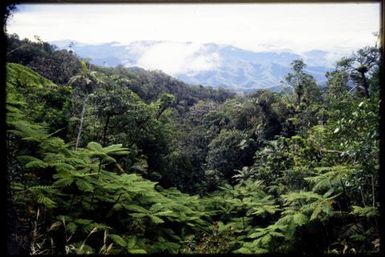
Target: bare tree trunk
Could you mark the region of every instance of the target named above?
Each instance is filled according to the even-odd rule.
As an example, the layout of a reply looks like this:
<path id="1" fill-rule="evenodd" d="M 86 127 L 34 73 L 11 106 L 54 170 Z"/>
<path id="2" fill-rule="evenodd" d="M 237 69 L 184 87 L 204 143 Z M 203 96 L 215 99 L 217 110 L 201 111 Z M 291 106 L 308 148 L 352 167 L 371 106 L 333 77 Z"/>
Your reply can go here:
<path id="1" fill-rule="evenodd" d="M 297 93 L 297 105 L 298 107 L 301 103 L 301 99 L 302 95 L 301 93 Z"/>
<path id="2" fill-rule="evenodd" d="M 107 117 L 103 131 L 103 136 L 102 141 L 104 146 L 106 143 L 106 138 L 107 130 L 109 123 L 109 122 L 111 115 L 108 115 Z"/>
<path id="3" fill-rule="evenodd" d="M 375 186 L 374 177 L 375 176 L 371 175 L 371 179 L 372 191 L 372 206 L 375 207 L 376 200 L 375 199 Z"/>
<path id="4" fill-rule="evenodd" d="M 362 87 L 364 91 L 364 96 L 367 98 L 369 98 L 369 85 L 367 79 L 365 75 L 365 73 L 361 72 L 360 71 L 362 82 Z"/>
<path id="5" fill-rule="evenodd" d="M 77 150 L 80 142 L 82 130 L 83 128 L 84 118 L 86 107 L 87 102 L 88 98 L 88 94 L 84 99 L 82 109 L 80 120 L 80 122 L 78 132 L 75 146 L 75 150 Z"/>

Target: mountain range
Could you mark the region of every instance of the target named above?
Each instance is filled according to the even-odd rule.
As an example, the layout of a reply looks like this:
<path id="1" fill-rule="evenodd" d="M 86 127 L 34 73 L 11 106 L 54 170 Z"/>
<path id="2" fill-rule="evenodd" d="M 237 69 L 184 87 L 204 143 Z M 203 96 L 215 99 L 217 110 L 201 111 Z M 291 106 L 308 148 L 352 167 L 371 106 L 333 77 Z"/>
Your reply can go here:
<path id="1" fill-rule="evenodd" d="M 249 92 L 261 88 L 267 88 L 278 91 L 285 86 L 283 82 L 286 74 L 290 72 L 290 64 L 293 60 L 302 58 L 308 66 L 304 69 L 313 76 L 321 87 L 326 83 L 325 73 L 333 68 L 332 53 L 320 50 L 314 50 L 302 53 L 296 53 L 290 50 L 280 51 L 253 51 L 239 48 L 234 46 L 210 43 L 200 44 L 189 42 L 149 41 L 136 41 L 125 44 L 114 42 L 98 44 L 88 44 L 66 40 L 49 42 L 61 49 L 71 48 L 79 57 L 90 59 L 91 63 L 104 66 L 112 66 L 122 65 L 128 67 L 139 67 L 151 70 L 160 70 L 178 79 L 190 84 L 225 88 L 237 91 Z"/>

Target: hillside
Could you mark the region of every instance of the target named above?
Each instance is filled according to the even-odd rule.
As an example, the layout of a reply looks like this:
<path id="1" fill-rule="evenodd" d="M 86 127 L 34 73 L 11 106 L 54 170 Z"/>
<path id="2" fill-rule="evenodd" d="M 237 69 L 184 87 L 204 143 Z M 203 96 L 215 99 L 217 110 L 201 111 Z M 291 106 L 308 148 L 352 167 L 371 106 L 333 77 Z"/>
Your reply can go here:
<path id="1" fill-rule="evenodd" d="M 93 68 L 106 75 L 113 76 L 115 80 L 119 80 L 136 93 L 146 101 L 156 100 L 162 93 L 169 93 L 176 96 L 176 104 L 181 104 L 182 106 L 191 106 L 199 100 L 207 99 L 211 99 L 215 101 L 223 101 L 228 98 L 234 96 L 234 93 L 221 89 L 214 89 L 210 87 L 206 87 L 189 85 L 166 74 L 158 71 L 149 71 L 139 68 L 127 68 L 120 66 L 115 69 L 98 66 L 93 66 Z M 57 49 L 56 47 L 45 42 L 33 42 L 27 39 L 22 40 L 16 35 L 8 35 L 7 40 L 9 51 L 8 61 L 25 65 L 56 83 L 60 85 L 66 85 L 72 77 L 80 71 L 80 57 L 70 51 Z"/>
<path id="2" fill-rule="evenodd" d="M 308 65 L 306 71 L 313 76 L 320 85 L 325 85 L 326 79 L 324 75 L 335 64 L 329 60 L 330 53 L 318 50 L 310 51 L 300 54 L 289 51 L 273 52 L 256 52 L 242 49 L 228 45 L 187 43 L 183 42 L 153 41 L 138 41 L 127 44 L 123 44 L 115 42 L 93 45 L 76 42 L 72 42 L 72 48 L 80 57 L 89 58 L 92 63 L 99 65 L 113 67 L 119 65 L 130 67 L 137 66 L 148 69 L 161 70 L 187 83 L 208 86 L 228 88 L 237 91 L 250 92 L 256 89 L 267 88 L 282 88 L 281 82 L 290 70 L 290 63 L 296 59 L 303 58 Z M 50 42 L 62 49 L 67 49 L 71 42 L 70 40 Z"/>

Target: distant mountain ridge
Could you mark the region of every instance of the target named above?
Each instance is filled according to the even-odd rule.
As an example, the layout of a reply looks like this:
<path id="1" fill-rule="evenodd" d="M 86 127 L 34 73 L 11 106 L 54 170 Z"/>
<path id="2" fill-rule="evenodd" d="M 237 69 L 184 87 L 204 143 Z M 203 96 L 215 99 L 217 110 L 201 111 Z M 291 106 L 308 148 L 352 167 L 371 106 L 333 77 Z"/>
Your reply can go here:
<path id="1" fill-rule="evenodd" d="M 135 41 L 127 44 L 114 42 L 99 44 L 85 44 L 74 41 L 72 48 L 81 58 L 91 58 L 91 63 L 104 66 L 112 66 L 123 65 L 127 67 L 139 67 L 152 70 L 161 70 L 170 75 L 187 83 L 226 88 L 246 92 L 262 88 L 269 88 L 275 90 L 279 90 L 284 86 L 281 82 L 290 70 L 290 64 L 294 59 L 303 58 L 307 65 L 306 69 L 317 81 L 321 86 L 325 84 L 326 80 L 324 73 L 332 69 L 328 51 L 314 50 L 299 54 L 290 51 L 274 52 L 256 52 L 239 48 L 229 45 L 221 45 L 212 43 L 204 44 L 197 44 L 189 42 L 147 41 Z M 49 42 L 61 49 L 68 49 L 71 40 Z"/>

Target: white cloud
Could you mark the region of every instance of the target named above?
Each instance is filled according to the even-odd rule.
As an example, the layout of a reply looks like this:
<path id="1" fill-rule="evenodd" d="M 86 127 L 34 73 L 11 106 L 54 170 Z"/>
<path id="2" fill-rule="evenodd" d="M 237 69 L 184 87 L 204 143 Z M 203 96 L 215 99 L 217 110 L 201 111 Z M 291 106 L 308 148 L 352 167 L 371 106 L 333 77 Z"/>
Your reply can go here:
<path id="1" fill-rule="evenodd" d="M 192 74 L 198 72 L 214 69 L 220 65 L 220 58 L 218 54 L 214 53 L 207 53 L 202 45 L 194 43 L 184 44 L 186 43 L 172 42 L 162 42 L 145 49 L 139 49 L 143 52 L 136 65 L 148 69 L 158 69 L 172 75 L 184 74 L 188 73 Z"/>
<path id="2" fill-rule="evenodd" d="M 10 23 L 9 32 L 16 32 L 22 37 L 31 37 L 37 34 L 44 40 L 50 41 L 67 39 L 90 43 L 97 43 L 115 41 L 126 43 L 138 40 L 161 40 L 204 43 L 210 42 L 226 44 L 230 44 L 251 50 L 267 50 L 292 49 L 298 51 L 304 51 L 313 49 L 334 50 L 342 46 L 351 49 L 374 43 L 372 32 L 379 31 L 380 21 L 380 3 L 363 4 L 349 3 L 340 4 L 143 4 L 77 5 L 43 4 L 23 5 L 20 11 L 16 13 Z"/>

